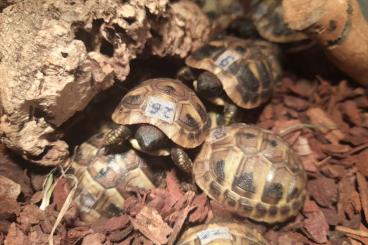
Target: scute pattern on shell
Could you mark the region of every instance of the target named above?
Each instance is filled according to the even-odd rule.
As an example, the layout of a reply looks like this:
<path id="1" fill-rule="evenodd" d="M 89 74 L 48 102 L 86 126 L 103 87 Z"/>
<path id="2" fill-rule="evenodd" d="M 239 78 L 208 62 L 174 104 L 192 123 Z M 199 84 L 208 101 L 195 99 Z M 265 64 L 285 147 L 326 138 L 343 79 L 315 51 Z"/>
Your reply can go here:
<path id="1" fill-rule="evenodd" d="M 249 228 L 243 224 L 233 223 L 229 223 L 219 223 L 205 224 L 196 226 L 189 229 L 184 233 L 176 244 L 179 245 L 195 245 L 202 244 L 198 235 L 201 232 L 205 232 L 214 229 L 227 229 L 231 235 L 231 239 L 215 239 L 209 243 L 205 243 L 208 245 L 267 245 L 268 243 L 262 236 L 262 235 L 255 230 Z"/>
<path id="2" fill-rule="evenodd" d="M 79 181 L 76 194 L 76 201 L 82 220 L 89 223 L 94 221 L 101 216 L 106 217 L 112 217 L 120 214 L 125 200 L 128 196 L 127 188 L 132 187 L 137 187 L 145 189 L 151 189 L 157 185 L 161 177 L 159 173 L 153 171 L 139 155 L 133 149 L 120 154 L 104 154 L 97 152 L 102 145 L 104 137 L 104 133 L 99 133 L 91 138 L 80 146 L 76 151 L 71 165 L 71 169 Z"/>
<path id="3" fill-rule="evenodd" d="M 242 108 L 249 109 L 257 107 L 268 100 L 272 94 L 273 88 L 281 73 L 281 67 L 278 60 L 279 52 L 277 46 L 262 40 L 246 40 L 228 36 L 220 40 L 215 40 L 210 42 L 194 52 L 186 59 L 186 64 L 192 68 L 208 71 L 217 76 L 221 83 L 228 97 L 237 105 Z M 226 65 L 226 59 L 235 59 L 228 65 Z M 221 61 L 225 61 L 225 65 L 221 66 Z"/>
<path id="4" fill-rule="evenodd" d="M 253 126 L 240 123 L 225 127 L 220 127 L 211 131 L 194 163 L 193 170 L 196 183 L 208 195 L 239 215 L 248 217 L 255 220 L 271 223 L 284 221 L 298 213 L 306 198 L 306 174 L 300 159 L 289 146 L 285 140 L 269 131 Z"/>
<path id="5" fill-rule="evenodd" d="M 176 144 L 186 148 L 193 148 L 198 146 L 204 141 L 209 132 L 210 122 L 206 109 L 202 103 L 193 91 L 178 80 L 166 78 L 156 78 L 147 80 L 126 94 L 112 116 L 113 121 L 118 124 L 129 125 L 144 123 L 150 124 L 156 126 Z M 175 108 L 172 123 L 146 114 L 145 113 L 150 98 L 156 98 L 175 105 Z"/>
<path id="6" fill-rule="evenodd" d="M 250 16 L 254 23 L 259 34 L 265 39 L 272 42 L 281 43 L 298 42 L 307 39 L 307 36 L 303 33 L 294 31 L 289 28 L 286 24 L 283 19 L 283 12 L 281 2 L 281 0 L 253 0 L 251 4 L 251 9 L 249 10 Z"/>

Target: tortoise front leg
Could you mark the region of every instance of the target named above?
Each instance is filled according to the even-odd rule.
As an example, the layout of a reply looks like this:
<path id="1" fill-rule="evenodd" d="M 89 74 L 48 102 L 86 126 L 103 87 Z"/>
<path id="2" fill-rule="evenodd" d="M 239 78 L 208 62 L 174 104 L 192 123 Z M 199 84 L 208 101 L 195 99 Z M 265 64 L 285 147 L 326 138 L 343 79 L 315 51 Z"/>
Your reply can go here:
<path id="1" fill-rule="evenodd" d="M 186 173 L 190 174 L 192 173 L 192 169 L 193 163 L 192 161 L 186 152 L 181 148 L 177 147 L 173 147 L 171 150 L 171 158 L 175 164 L 178 168 Z"/>
<path id="2" fill-rule="evenodd" d="M 132 133 L 130 129 L 127 126 L 123 125 L 119 125 L 119 126 L 109 131 L 106 135 L 104 139 L 103 147 L 109 147 L 117 145 L 123 143 L 131 137 Z"/>
<path id="3" fill-rule="evenodd" d="M 239 108 L 234 104 L 230 102 L 226 102 L 224 106 L 224 110 L 223 123 L 224 126 L 228 126 L 229 125 L 235 121 L 237 116 L 238 116 L 239 110 Z"/>

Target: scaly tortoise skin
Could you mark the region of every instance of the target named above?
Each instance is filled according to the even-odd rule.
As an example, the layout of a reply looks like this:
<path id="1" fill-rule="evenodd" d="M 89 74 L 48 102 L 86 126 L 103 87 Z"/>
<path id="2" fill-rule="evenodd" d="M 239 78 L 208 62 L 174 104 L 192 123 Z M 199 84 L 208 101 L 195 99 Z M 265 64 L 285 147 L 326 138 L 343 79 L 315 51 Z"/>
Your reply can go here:
<path id="1" fill-rule="evenodd" d="M 148 124 L 155 126 L 159 129 L 170 139 L 176 144 L 185 148 L 194 148 L 202 144 L 209 132 L 210 122 L 205 107 L 193 91 L 178 80 L 166 78 L 156 78 L 147 80 L 137 87 L 128 92 L 124 97 L 112 115 L 112 118 L 115 123 L 123 125 Z M 152 116 L 150 105 L 150 101 L 154 101 L 155 99 L 159 100 L 163 103 L 169 103 L 173 110 L 170 112 L 172 117 L 171 120 L 165 118 L 165 113 L 158 116 Z"/>
<path id="2" fill-rule="evenodd" d="M 271 132 L 254 126 L 239 123 L 226 127 L 220 127 L 211 131 L 194 163 L 193 170 L 195 181 L 200 188 L 211 198 L 217 201 L 229 209 L 242 216 L 248 217 L 254 220 L 269 223 L 282 222 L 298 213 L 306 198 L 306 173 L 298 156 L 281 137 Z"/>
<path id="3" fill-rule="evenodd" d="M 241 39 L 229 36 L 227 36 L 222 39 L 212 41 L 193 52 L 186 60 L 186 64 L 191 68 L 207 71 L 212 73 L 219 79 L 226 94 L 237 106 L 246 109 L 256 108 L 268 100 L 272 93 L 274 86 L 281 74 L 281 67 L 278 60 L 279 50 L 276 46 L 268 42 L 260 40 L 249 40 Z"/>
<path id="4" fill-rule="evenodd" d="M 281 0 L 252 0 L 250 4 L 249 16 L 253 21 L 256 28 L 260 36 L 269 41 L 277 43 L 284 43 L 297 42 L 308 39 L 307 35 L 303 33 L 294 31 L 289 28 L 286 24 L 283 19 L 283 11 L 281 3 Z"/>
<path id="5" fill-rule="evenodd" d="M 163 173 L 153 169 L 133 150 L 129 150 L 118 154 L 101 154 L 99 151 L 103 143 L 104 136 L 106 132 L 102 132 L 93 136 L 78 147 L 72 159 L 71 170 L 78 180 L 78 185 L 75 197 L 75 201 L 79 210 L 81 220 L 90 223 L 96 220 L 102 216 L 107 218 L 121 214 L 125 200 L 129 195 L 127 189 L 134 187 L 142 188 L 148 190 L 158 185 L 161 181 L 163 177 Z"/>
<path id="6" fill-rule="evenodd" d="M 179 240 L 176 244 L 179 245 L 266 245 L 270 244 L 262 237 L 262 235 L 255 230 L 249 228 L 243 224 L 222 222 L 220 223 L 204 224 L 193 227 L 189 229 L 181 236 Z"/>

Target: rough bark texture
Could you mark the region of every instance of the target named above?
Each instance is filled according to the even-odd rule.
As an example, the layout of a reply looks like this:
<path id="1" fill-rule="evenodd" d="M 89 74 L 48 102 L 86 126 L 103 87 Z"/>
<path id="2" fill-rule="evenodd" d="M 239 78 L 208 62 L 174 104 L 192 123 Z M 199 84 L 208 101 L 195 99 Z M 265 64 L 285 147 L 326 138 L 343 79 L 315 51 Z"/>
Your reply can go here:
<path id="1" fill-rule="evenodd" d="M 166 0 L 131 0 L 127 1 L 111 0 L 84 0 L 64 1 L 42 0 L 26 0 L 4 9 L 0 16 L 0 131 L 3 141 L 8 147 L 21 153 L 24 158 L 43 165 L 54 165 L 63 161 L 68 155 L 68 145 L 60 140 L 61 134 L 56 130 L 76 112 L 83 110 L 97 93 L 109 87 L 117 80 L 124 81 L 129 72 L 129 62 L 140 54 L 149 43 L 154 54 L 161 55 L 177 55 L 184 57 L 193 49 L 205 42 L 208 37 L 209 22 L 203 13 L 194 4 L 187 2 L 178 2 L 171 4 Z"/>
<path id="2" fill-rule="evenodd" d="M 9 6 L 18 2 L 20 2 L 23 0 L 1 0 L 0 3 L 0 12 L 5 8 L 8 6 Z"/>
<path id="3" fill-rule="evenodd" d="M 202 45 L 204 39 L 207 39 L 210 33 L 210 25 L 209 21 L 198 6 L 189 1 L 181 1 L 172 4 L 168 14 L 167 21 L 164 23 L 156 22 L 153 28 L 158 35 L 154 36 L 152 44 L 152 53 L 160 56 L 175 54 L 182 58 L 183 58 L 190 52 Z"/>

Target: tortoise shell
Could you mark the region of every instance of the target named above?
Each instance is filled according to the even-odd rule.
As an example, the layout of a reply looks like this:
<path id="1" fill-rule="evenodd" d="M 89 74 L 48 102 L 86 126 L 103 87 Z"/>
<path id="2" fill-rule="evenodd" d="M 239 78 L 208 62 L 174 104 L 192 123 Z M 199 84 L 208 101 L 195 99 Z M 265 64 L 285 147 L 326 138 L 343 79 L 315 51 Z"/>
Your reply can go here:
<path id="1" fill-rule="evenodd" d="M 104 133 L 99 133 L 78 147 L 71 162 L 71 170 L 78 179 L 78 185 L 76 193 L 76 202 L 82 220 L 88 223 L 90 223 L 101 217 L 111 217 L 121 214 L 125 199 L 129 196 L 128 189 L 134 187 L 142 188 L 147 190 L 157 186 L 163 177 L 159 171 L 154 171 L 133 149 L 120 154 L 110 154 L 106 155 L 98 153 L 98 149 L 103 145 Z"/>
<path id="2" fill-rule="evenodd" d="M 245 10 L 243 6 L 242 0 L 196 0 L 195 2 L 199 5 L 203 12 L 207 15 L 210 20 L 212 24 L 212 31 L 217 33 L 222 31 L 226 29 L 230 24 L 233 21 L 237 18 L 245 14 Z"/>
<path id="3" fill-rule="evenodd" d="M 269 41 L 279 43 L 283 43 L 298 42 L 309 38 L 304 33 L 291 30 L 283 20 L 283 11 L 282 7 L 281 0 L 252 0 L 249 11 L 250 17 L 253 21 L 260 36 Z"/>
<path id="4" fill-rule="evenodd" d="M 202 103 L 193 91 L 178 80 L 166 78 L 156 78 L 147 80 L 126 94 L 112 115 L 113 121 L 118 124 L 129 125 L 144 123 L 150 124 L 158 128 L 170 139 L 176 144 L 185 148 L 194 148 L 200 145 L 205 139 L 209 132 L 210 122 L 206 109 Z"/>
<path id="5" fill-rule="evenodd" d="M 230 210 L 234 211 L 238 214 L 259 221 L 270 223 L 281 222 L 297 214 L 306 199 L 306 173 L 298 156 L 281 137 L 271 132 L 254 126 L 239 123 L 226 127 L 220 127 L 211 131 L 194 163 L 193 170 L 196 183 L 209 197 L 216 200 Z"/>
<path id="6" fill-rule="evenodd" d="M 195 51 L 186 59 L 186 63 L 189 67 L 210 72 L 217 76 L 220 81 L 227 96 L 238 106 L 247 109 L 255 108 L 268 100 L 271 95 L 275 84 L 281 73 L 281 68 L 278 59 L 279 50 L 276 45 L 260 40 L 246 40 L 228 36 L 223 39 L 212 41 Z"/>
<path id="7" fill-rule="evenodd" d="M 214 223 L 208 224 L 199 225 L 195 227 L 189 229 L 181 236 L 179 241 L 175 244 L 180 245 L 242 245 L 267 245 L 268 243 L 262 236 L 262 235 L 255 230 L 249 228 L 243 224 L 233 223 Z"/>

